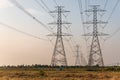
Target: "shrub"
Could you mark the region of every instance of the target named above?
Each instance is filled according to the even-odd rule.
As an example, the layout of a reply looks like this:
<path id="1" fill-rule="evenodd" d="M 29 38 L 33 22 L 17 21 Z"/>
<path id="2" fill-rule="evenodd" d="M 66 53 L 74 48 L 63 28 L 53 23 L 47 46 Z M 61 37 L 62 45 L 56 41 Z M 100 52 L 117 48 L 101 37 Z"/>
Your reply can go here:
<path id="1" fill-rule="evenodd" d="M 42 70 L 40 70 L 39 73 L 40 76 L 47 76 L 46 73 Z"/>

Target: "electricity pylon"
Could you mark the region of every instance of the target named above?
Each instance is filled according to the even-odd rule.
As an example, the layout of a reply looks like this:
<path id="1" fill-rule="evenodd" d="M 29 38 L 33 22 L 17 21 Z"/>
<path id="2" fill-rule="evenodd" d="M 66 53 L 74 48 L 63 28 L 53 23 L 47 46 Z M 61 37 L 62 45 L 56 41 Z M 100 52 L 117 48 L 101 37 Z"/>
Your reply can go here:
<path id="1" fill-rule="evenodd" d="M 79 45 L 76 45 L 76 51 L 75 52 L 77 53 L 75 62 L 75 66 L 83 66 L 87 65 L 86 61 L 82 53 L 79 49 L 80 49 Z"/>
<path id="2" fill-rule="evenodd" d="M 71 11 L 67 11 L 63 9 L 65 7 L 61 6 L 57 6 L 56 8 L 58 8 L 54 11 L 50 11 L 50 13 L 57 13 L 57 22 L 49 23 L 52 24 L 56 24 L 57 26 L 57 34 L 51 34 L 47 36 L 56 36 L 56 42 L 54 48 L 53 54 L 51 62 L 52 67 L 53 66 L 67 66 L 67 60 L 65 51 L 64 46 L 63 40 L 63 36 L 72 36 L 66 33 L 63 33 L 62 30 L 62 25 L 65 24 L 71 24 L 67 22 L 63 22 L 62 19 L 62 14 L 68 12 L 69 12 Z"/>
<path id="3" fill-rule="evenodd" d="M 99 9 L 99 5 L 90 5 L 94 8 L 92 9 L 87 10 L 84 12 L 93 12 L 93 21 L 89 21 L 84 23 L 87 24 L 93 24 L 93 30 L 92 34 L 87 33 L 89 34 L 84 34 L 84 36 L 92 36 L 92 40 L 90 52 L 88 62 L 88 66 L 96 66 L 96 65 L 100 66 L 104 66 L 104 61 L 103 60 L 102 53 L 99 40 L 99 36 L 104 36 L 109 34 L 99 33 L 98 28 L 98 24 L 106 24 L 107 22 L 98 21 L 98 12 L 103 12 L 106 10 Z"/>
<path id="4" fill-rule="evenodd" d="M 79 51 L 80 53 L 79 49 L 79 45 L 76 45 L 76 53 L 77 53 L 75 62 L 75 66 L 80 66 L 81 65 L 80 60 L 80 58 Z"/>

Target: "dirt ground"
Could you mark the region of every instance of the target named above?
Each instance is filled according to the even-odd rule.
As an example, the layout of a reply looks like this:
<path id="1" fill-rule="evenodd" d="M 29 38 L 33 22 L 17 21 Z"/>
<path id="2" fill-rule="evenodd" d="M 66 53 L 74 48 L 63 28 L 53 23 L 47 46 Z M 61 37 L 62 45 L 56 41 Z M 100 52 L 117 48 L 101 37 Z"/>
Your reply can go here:
<path id="1" fill-rule="evenodd" d="M 34 70 L 30 69 L 32 70 L 28 69 L 30 70 L 20 69 L 2 69 L 4 70 L 0 70 L 0 80 L 120 80 L 120 72 L 118 71 L 91 71 L 77 70 L 71 69 L 71 70 L 69 69 L 67 70 L 68 69 L 60 71 L 58 70 L 44 70 L 40 69 L 36 70 L 32 69 Z"/>

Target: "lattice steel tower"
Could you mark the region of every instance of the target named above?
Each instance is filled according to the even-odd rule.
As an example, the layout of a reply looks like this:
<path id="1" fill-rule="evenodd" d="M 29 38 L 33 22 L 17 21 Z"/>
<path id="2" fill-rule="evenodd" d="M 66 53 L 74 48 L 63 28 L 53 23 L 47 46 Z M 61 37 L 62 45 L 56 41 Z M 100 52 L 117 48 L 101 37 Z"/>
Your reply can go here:
<path id="1" fill-rule="evenodd" d="M 76 45 L 76 53 L 77 53 L 75 62 L 75 66 L 80 66 L 81 65 L 80 60 L 80 58 L 79 51 L 80 53 L 79 49 L 79 45 Z"/>
<path id="2" fill-rule="evenodd" d="M 92 36 L 92 40 L 90 52 L 88 62 L 88 66 L 96 66 L 96 65 L 100 66 L 104 66 L 104 61 L 103 60 L 102 53 L 100 45 L 99 37 L 97 36 L 104 36 L 108 34 L 100 33 L 99 34 L 98 28 L 98 24 L 103 24 L 107 22 L 98 21 L 98 17 L 97 19 L 98 15 L 98 12 L 103 12 L 106 10 L 102 10 L 98 8 L 100 6 L 98 5 L 90 5 L 94 8 L 92 9 L 87 10 L 84 12 L 93 12 L 93 21 L 92 22 L 90 21 L 84 23 L 89 24 L 93 24 L 93 30 L 92 34 L 88 34 L 84 36 Z"/>
<path id="3" fill-rule="evenodd" d="M 57 66 L 62 65 L 63 66 L 67 66 L 67 60 L 65 51 L 63 41 L 63 36 L 71 36 L 67 34 L 63 34 L 62 29 L 62 25 L 65 24 L 69 24 L 71 23 L 63 22 L 62 19 L 62 14 L 68 12 L 70 12 L 63 9 L 65 7 L 61 6 L 57 6 L 56 8 L 58 8 L 54 11 L 49 12 L 52 13 L 57 13 L 58 18 L 57 16 L 57 22 L 51 23 L 49 24 L 57 24 L 57 34 L 48 35 L 51 36 L 57 36 L 56 39 L 56 41 L 53 54 L 51 62 L 52 67 L 53 66 Z"/>
<path id="4" fill-rule="evenodd" d="M 79 45 L 76 45 L 76 51 L 75 52 L 77 53 L 75 57 L 76 57 L 75 62 L 75 66 L 86 66 L 87 64 L 86 60 L 85 59 L 85 58 L 82 53 Z"/>

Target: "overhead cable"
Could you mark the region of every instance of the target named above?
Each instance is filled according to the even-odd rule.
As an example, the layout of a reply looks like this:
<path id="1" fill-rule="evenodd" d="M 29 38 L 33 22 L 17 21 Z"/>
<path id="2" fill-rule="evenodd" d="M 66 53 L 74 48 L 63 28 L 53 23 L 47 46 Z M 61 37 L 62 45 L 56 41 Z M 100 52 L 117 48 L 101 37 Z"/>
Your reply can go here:
<path id="1" fill-rule="evenodd" d="M 30 17 L 40 24 L 49 31 L 53 33 L 55 33 L 53 31 L 49 29 L 46 25 L 35 17 L 26 10 L 25 10 L 23 6 L 19 4 L 16 0 L 10 0 L 13 4 L 25 13 Z"/>
<path id="2" fill-rule="evenodd" d="M 113 8 L 111 13 L 107 20 L 107 23 L 109 21 L 116 9 L 116 8 L 118 5 L 120 1 L 120 0 L 117 0 L 117 1 L 114 7 Z M 102 27 L 104 28 L 108 25 L 106 24 Z"/>
<path id="3" fill-rule="evenodd" d="M 26 32 L 20 30 L 14 27 L 8 25 L 4 23 L 0 22 L 0 25 L 4 25 L 3 26 L 13 30 L 26 35 L 31 37 L 36 38 L 42 40 L 47 41 L 49 40 L 45 39 L 39 37 Z"/>

